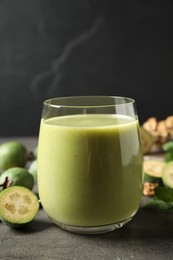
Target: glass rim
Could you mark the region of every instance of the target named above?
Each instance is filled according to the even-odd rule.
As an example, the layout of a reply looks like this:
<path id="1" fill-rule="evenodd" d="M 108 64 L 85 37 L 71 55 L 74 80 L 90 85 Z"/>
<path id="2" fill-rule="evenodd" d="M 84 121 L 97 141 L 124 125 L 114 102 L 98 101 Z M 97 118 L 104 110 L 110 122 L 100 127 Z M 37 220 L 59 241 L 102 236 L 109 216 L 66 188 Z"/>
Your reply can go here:
<path id="1" fill-rule="evenodd" d="M 113 107 L 118 106 L 127 105 L 131 104 L 132 106 L 135 102 L 135 99 L 128 97 L 121 96 L 117 96 L 97 95 L 84 95 L 82 96 L 66 96 L 51 98 L 44 100 L 43 103 L 45 105 L 54 108 L 61 108 L 59 107 L 66 108 L 83 108 L 106 107 Z M 115 103 L 117 102 L 110 104 L 110 103 L 108 104 L 100 102 L 100 104 L 86 104 L 82 105 L 76 104 L 69 104 L 68 106 L 67 101 L 67 100 L 77 100 L 86 99 L 89 98 L 90 100 L 96 98 L 94 99 L 100 100 L 104 98 L 111 100 L 111 99 L 115 101 L 122 101 L 119 103 Z M 63 104 L 62 101 L 65 101 L 67 102 L 65 103 Z M 58 105 L 58 102 L 57 101 L 61 101 Z"/>

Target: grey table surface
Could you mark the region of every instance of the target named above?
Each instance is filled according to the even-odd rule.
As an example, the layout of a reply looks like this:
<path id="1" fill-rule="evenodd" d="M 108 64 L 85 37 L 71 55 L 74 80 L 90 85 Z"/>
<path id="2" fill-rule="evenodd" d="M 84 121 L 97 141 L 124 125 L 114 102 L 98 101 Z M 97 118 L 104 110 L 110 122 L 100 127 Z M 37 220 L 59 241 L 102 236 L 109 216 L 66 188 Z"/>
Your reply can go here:
<path id="1" fill-rule="evenodd" d="M 141 207 L 133 220 L 120 229 L 110 233 L 95 235 L 84 235 L 72 233 L 62 230 L 50 221 L 42 209 L 39 212 L 35 220 L 23 229 L 13 229 L 0 222 L 0 259 L 68 259 L 91 259 L 95 260 L 99 259 L 110 260 L 108 259 L 123 260 L 130 260 L 128 259 L 143 260 L 151 260 L 172 259 L 173 255 L 173 212 L 159 212 L 155 210 L 147 210 Z M 20 141 L 27 146 L 30 150 L 34 149 L 37 144 L 37 138 L 33 137 L 23 137 L 19 138 L 11 138 L 11 139 Z M 9 138 L 0 138 L 0 143 L 10 140 Z"/>

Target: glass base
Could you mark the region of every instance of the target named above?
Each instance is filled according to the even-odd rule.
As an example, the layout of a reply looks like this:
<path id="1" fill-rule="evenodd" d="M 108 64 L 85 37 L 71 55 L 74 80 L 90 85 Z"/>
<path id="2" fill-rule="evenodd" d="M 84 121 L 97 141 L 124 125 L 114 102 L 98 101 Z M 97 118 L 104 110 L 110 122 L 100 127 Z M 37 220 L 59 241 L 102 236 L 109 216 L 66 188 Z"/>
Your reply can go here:
<path id="1" fill-rule="evenodd" d="M 121 222 L 100 226 L 95 226 L 91 227 L 91 226 L 86 227 L 88 226 L 83 227 L 68 225 L 53 221 L 56 225 L 63 229 L 74 233 L 85 234 L 99 234 L 104 233 L 111 232 L 118 229 L 122 227 L 128 222 L 132 219 L 132 217 L 128 219 Z"/>

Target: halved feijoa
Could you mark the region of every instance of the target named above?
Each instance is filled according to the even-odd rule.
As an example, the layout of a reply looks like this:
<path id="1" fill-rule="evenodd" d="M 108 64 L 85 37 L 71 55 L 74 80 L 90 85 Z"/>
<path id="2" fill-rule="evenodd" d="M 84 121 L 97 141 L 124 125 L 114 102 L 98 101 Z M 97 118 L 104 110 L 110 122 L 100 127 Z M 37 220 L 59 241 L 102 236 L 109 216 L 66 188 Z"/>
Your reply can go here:
<path id="1" fill-rule="evenodd" d="M 163 167 L 165 166 L 165 162 L 157 160 L 149 159 L 151 160 L 147 160 L 143 162 L 145 163 L 143 164 L 144 168 L 144 182 L 156 183 L 160 183 L 161 185 L 162 181 L 162 175 Z"/>
<path id="2" fill-rule="evenodd" d="M 168 187 L 173 188 L 173 162 L 170 162 L 168 163 L 164 166 L 162 174 L 162 178 L 164 185 Z"/>
<path id="3" fill-rule="evenodd" d="M 37 196 L 30 190 L 24 187 L 18 186 L 13 186 L 8 188 L 7 188 L 0 193 L 0 219 L 5 223 L 10 226 L 15 227 L 20 227 L 30 222 L 34 219 L 38 212 L 39 208 L 39 202 Z"/>

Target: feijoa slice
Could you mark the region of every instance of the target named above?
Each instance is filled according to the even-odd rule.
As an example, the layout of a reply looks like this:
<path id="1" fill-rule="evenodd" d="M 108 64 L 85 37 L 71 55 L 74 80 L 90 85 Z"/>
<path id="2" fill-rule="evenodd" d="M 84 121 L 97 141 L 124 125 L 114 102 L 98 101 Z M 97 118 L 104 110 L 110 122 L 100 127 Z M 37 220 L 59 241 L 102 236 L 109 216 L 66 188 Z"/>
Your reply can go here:
<path id="1" fill-rule="evenodd" d="M 37 196 L 30 190 L 24 187 L 18 186 L 14 186 L 7 188 L 0 193 L 0 219 L 5 223 L 10 226 L 15 227 L 21 227 L 26 224 L 31 222 L 34 219 L 38 212 L 39 208 L 39 202 Z"/>

